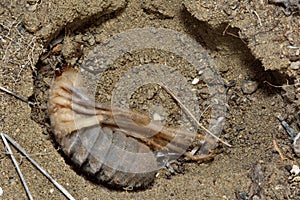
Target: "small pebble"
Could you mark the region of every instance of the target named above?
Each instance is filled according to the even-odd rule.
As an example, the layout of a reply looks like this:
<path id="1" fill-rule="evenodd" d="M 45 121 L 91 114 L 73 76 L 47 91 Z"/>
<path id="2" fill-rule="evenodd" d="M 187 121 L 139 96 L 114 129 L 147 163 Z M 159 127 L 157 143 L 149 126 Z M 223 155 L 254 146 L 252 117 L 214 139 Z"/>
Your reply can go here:
<path id="1" fill-rule="evenodd" d="M 51 195 L 54 191 L 53 187 L 52 189 L 49 190 L 51 191 L 49 191 Z"/>
<path id="2" fill-rule="evenodd" d="M 300 61 L 296 61 L 298 62 L 291 62 L 290 67 L 290 68 L 294 70 L 298 70 L 300 67 Z"/>
<path id="3" fill-rule="evenodd" d="M 192 82 L 193 85 L 197 84 L 198 82 L 199 84 L 199 79 L 198 78 L 194 78 L 194 80 Z"/>
<path id="4" fill-rule="evenodd" d="M 32 5 L 26 4 L 27 10 L 31 12 L 34 12 L 37 8 L 37 4 Z"/>
<path id="5" fill-rule="evenodd" d="M 248 199 L 248 194 L 247 193 L 242 191 L 243 192 L 239 192 L 238 194 L 240 198 L 244 200 L 244 199 Z"/>
<path id="6" fill-rule="evenodd" d="M 3 194 L 3 190 L 0 186 L 0 198 Z"/>
<path id="7" fill-rule="evenodd" d="M 88 42 L 90 46 L 93 46 L 95 43 L 96 42 L 94 37 L 90 37 L 92 38 L 89 38 Z"/>
<path id="8" fill-rule="evenodd" d="M 288 171 L 290 172 L 292 168 L 292 166 L 290 165 L 286 165 L 284 168 Z"/>
<path id="9" fill-rule="evenodd" d="M 77 42 L 81 42 L 82 40 L 82 36 L 83 35 L 79 34 L 75 36 L 74 40 Z"/>
<path id="10" fill-rule="evenodd" d="M 242 84 L 242 90 L 244 94 L 251 94 L 255 92 L 257 90 L 258 86 L 258 82 L 254 81 L 246 80 L 248 81 L 244 81 Z"/>
<path id="11" fill-rule="evenodd" d="M 90 39 L 89 38 L 87 35 L 84 35 L 82 38 L 83 41 L 86 42 Z"/>
<path id="12" fill-rule="evenodd" d="M 290 171 L 291 174 L 295 176 L 297 176 L 300 172 L 299 166 L 297 165 L 293 165 L 291 170 Z"/>
<path id="13" fill-rule="evenodd" d="M 0 34 L 0 39 L 2 43 L 6 43 L 7 42 Z M 0 12 L 0 14 L 1 14 L 1 13 Z"/>
<path id="14" fill-rule="evenodd" d="M 163 116 L 162 118 L 158 113 L 154 113 L 153 116 L 153 120 L 156 121 L 162 121 L 163 120 Z"/>

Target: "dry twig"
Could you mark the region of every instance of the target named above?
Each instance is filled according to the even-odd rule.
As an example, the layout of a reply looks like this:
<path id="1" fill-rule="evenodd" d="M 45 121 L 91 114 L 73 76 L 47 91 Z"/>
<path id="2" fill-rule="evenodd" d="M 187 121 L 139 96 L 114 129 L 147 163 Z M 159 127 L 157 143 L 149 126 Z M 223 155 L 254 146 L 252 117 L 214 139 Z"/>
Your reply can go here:
<path id="1" fill-rule="evenodd" d="M 20 178 L 26 192 L 28 197 L 28 199 L 33 200 L 33 198 L 30 192 L 23 175 L 19 167 L 18 163 L 15 158 L 11 149 L 8 143 L 4 134 L 2 133 L 0 133 L 1 137 L 6 148 L 8 153 L 8 155 L 10 155 L 12 161 L 15 167 Z"/>
<path id="2" fill-rule="evenodd" d="M 5 88 L 1 86 L 0 85 L 0 90 L 2 90 L 2 91 L 7 93 L 7 94 L 11 95 L 20 100 L 32 106 L 36 105 L 35 104 L 34 102 L 29 101 L 23 97 L 20 96 Z"/>
<path id="3" fill-rule="evenodd" d="M 23 184 L 26 191 L 30 200 L 33 199 L 30 193 L 22 174 L 20 169 L 19 169 L 17 161 L 15 159 L 8 143 L 7 140 L 19 151 L 40 171 L 43 175 L 47 177 L 49 181 L 53 183 L 69 200 L 75 200 L 75 198 L 62 186 L 51 177 L 36 161 L 32 159 L 22 147 L 15 141 L 7 135 L 2 133 L 0 133 L 0 134 L 5 145 L 8 150 L 9 154 L 11 157 Z"/>
<path id="4" fill-rule="evenodd" d="M 285 158 L 285 157 L 278 146 L 278 145 L 275 139 L 273 139 L 273 144 L 275 151 L 277 151 L 279 154 L 281 158 L 281 160 L 285 160 L 288 158 Z"/>
<path id="5" fill-rule="evenodd" d="M 256 16 L 258 18 L 258 22 L 261 27 L 262 25 L 261 19 L 258 14 L 255 10 L 254 10 L 253 12 Z"/>
<path id="6" fill-rule="evenodd" d="M 173 98 L 176 100 L 183 109 L 193 120 L 196 124 L 206 132 L 219 141 L 229 147 L 232 147 L 232 145 L 231 145 L 217 136 L 207 129 L 202 125 L 201 125 L 195 117 L 181 101 L 166 87 L 162 85 L 162 86 L 172 97 Z"/>

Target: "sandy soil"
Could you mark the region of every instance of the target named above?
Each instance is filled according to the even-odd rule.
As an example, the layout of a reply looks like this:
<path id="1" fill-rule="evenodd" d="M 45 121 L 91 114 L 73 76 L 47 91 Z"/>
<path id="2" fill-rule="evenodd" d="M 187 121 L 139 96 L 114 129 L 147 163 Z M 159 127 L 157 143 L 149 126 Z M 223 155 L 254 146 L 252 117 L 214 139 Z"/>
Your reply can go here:
<path id="1" fill-rule="evenodd" d="M 73 1 L 66 3 L 57 0 L 43 1 L 10 1 L 4 0 L 0 4 L 0 85 L 38 104 L 34 108 L 5 93 L 1 93 L 0 104 L 1 132 L 11 136 L 46 170 L 77 199 L 244 199 L 252 195 L 251 199 L 300 199 L 299 178 L 291 179 L 290 169 L 292 165 L 300 165 L 299 158 L 295 156 L 288 136 L 275 116 L 280 113 L 295 130 L 299 130 L 299 91 L 296 86 L 272 87 L 266 81 L 275 85 L 292 84 L 299 80 L 300 17 L 299 13 L 288 13 L 289 9 L 280 4 L 271 4 L 266 1 L 226 1 L 222 2 L 144 0 L 140 1 L 133 0 Z M 158 27 L 172 29 L 186 34 L 194 38 L 208 51 L 228 90 L 226 120 L 221 138 L 232 144 L 232 149 L 221 144 L 213 161 L 200 164 L 191 162 L 185 163 L 183 172 L 170 176 L 168 171 L 162 170 L 151 187 L 140 191 L 117 191 L 87 180 L 60 152 L 51 132 L 47 111 L 48 91 L 55 72 L 67 63 L 78 68 L 92 49 L 114 35 L 130 29 L 144 27 Z M 125 71 L 137 65 L 148 63 L 166 63 L 180 71 L 190 84 L 197 76 L 197 71 L 191 69 L 187 61 L 177 57 L 171 53 L 147 49 L 137 52 L 133 52 L 117 59 L 105 75 L 98 92 L 100 101 L 109 101 L 113 87 Z M 161 101 L 167 109 L 167 124 L 172 125 L 176 124 L 176 105 L 166 93 L 156 86 L 140 88 L 132 97 L 131 107 L 145 113 L 154 104 Z M 19 153 L 15 152 L 26 180 L 35 199 L 65 199 L 63 195 Z M 9 156 L 5 154 L 5 146 L 0 143 L 0 187 L 4 190 L 0 199 L 26 199 L 26 194 Z M 252 94 L 245 94 L 242 90 L 243 84 L 248 81 L 254 81 L 259 85 Z M 193 89 L 199 98 L 207 98 L 199 85 L 192 85 Z M 274 148 L 274 140 L 286 159 L 282 160 L 279 154 Z M 256 184 L 259 180 L 264 183 L 260 186 Z M 207 117 L 202 123 L 207 126 Z"/>

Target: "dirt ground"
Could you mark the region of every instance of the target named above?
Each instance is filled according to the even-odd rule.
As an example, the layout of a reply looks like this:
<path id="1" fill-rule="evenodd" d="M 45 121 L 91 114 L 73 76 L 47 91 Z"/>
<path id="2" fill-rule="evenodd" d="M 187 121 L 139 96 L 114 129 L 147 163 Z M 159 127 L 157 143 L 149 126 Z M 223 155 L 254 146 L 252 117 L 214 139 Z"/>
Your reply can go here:
<path id="1" fill-rule="evenodd" d="M 299 113 L 299 91 L 298 86 L 300 68 L 300 16 L 296 6 L 291 4 L 271 3 L 266 0 L 242 1 L 210 1 L 146 0 L 142 1 L 132 0 L 65 1 L 53 0 L 46 1 L 34 0 L 27 1 L 5 0 L 0 3 L 0 85 L 38 104 L 33 107 L 3 92 L 0 99 L 0 131 L 14 138 L 36 161 L 77 199 L 233 199 L 300 199 L 300 185 L 299 176 L 292 176 L 290 170 L 293 165 L 300 165 L 300 160 L 293 151 L 290 138 L 276 117 L 279 113 L 296 130 L 300 130 Z M 100 184 L 93 183 L 72 166 L 60 151 L 51 133 L 47 110 L 48 91 L 55 73 L 66 64 L 79 68 L 94 47 L 103 43 L 112 36 L 130 29 L 151 27 L 171 29 L 188 35 L 193 38 L 208 51 L 227 89 L 227 108 L 225 124 L 220 137 L 231 144 L 231 148 L 221 144 L 217 147 L 218 152 L 212 161 L 200 164 L 192 162 L 184 163 L 184 171 L 170 176 L 168 171 L 162 170 L 151 187 L 137 191 L 121 191 L 108 188 Z M 125 71 L 135 66 L 150 63 L 166 63 L 182 73 L 195 92 L 200 101 L 208 98 L 201 84 L 191 84 L 198 76 L 197 71 L 191 69 L 188 62 L 171 53 L 157 50 L 146 49 L 136 52 L 131 52 L 116 60 L 113 67 L 107 70 L 98 91 L 98 99 L 105 102 L 110 100 L 113 88 Z M 131 107 L 145 113 L 156 103 L 162 103 L 167 110 L 167 123 L 172 126 L 176 123 L 176 103 L 156 85 L 138 89 L 131 97 Z M 14 151 L 34 199 L 65 199 L 63 195 L 18 152 Z M 0 199 L 27 199 L 26 194 L 10 158 L 5 152 L 5 146 L 0 143 L 0 186 L 3 191 L 0 195 Z M 284 158 L 283 160 L 273 144 L 276 143 Z M 245 92 L 245 86 L 250 87 L 250 92 Z M 207 114 L 202 124 L 207 125 Z M 202 110 L 207 105 L 199 105 Z M 285 84 L 297 84 L 291 86 Z"/>

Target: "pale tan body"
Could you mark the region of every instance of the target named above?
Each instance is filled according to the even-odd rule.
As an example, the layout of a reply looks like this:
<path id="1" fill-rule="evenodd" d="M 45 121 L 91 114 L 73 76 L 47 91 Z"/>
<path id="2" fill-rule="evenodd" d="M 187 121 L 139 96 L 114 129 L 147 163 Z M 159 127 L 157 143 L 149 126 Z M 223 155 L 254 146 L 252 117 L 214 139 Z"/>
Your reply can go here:
<path id="1" fill-rule="evenodd" d="M 55 79 L 54 83 L 50 91 L 50 95 L 48 107 L 51 123 L 56 140 L 61 146 L 63 151 L 75 164 L 97 180 L 116 187 L 130 187 L 135 188 L 148 186 L 154 180 L 157 169 L 157 158 L 152 151 L 164 149 L 183 155 L 189 159 L 197 161 L 203 161 L 211 158 L 211 156 L 198 157 L 186 152 L 185 146 L 189 144 L 194 138 L 194 133 L 163 127 L 156 123 L 151 121 L 149 117 L 138 113 L 119 109 L 113 109 L 105 105 L 92 102 L 87 96 L 77 89 L 81 81 L 76 71 L 72 69 L 68 69 Z M 120 151 L 124 152 L 141 153 L 145 153 L 145 156 L 136 158 L 124 155 L 119 155 Z M 132 169 L 139 171 L 146 171 L 143 173 L 132 173 Z M 113 141 L 111 145 L 106 146 L 107 141 Z M 196 135 L 197 138 L 204 138 L 200 135 Z M 168 143 L 168 147 L 164 146 Z M 108 166 L 104 163 L 107 162 Z"/>

